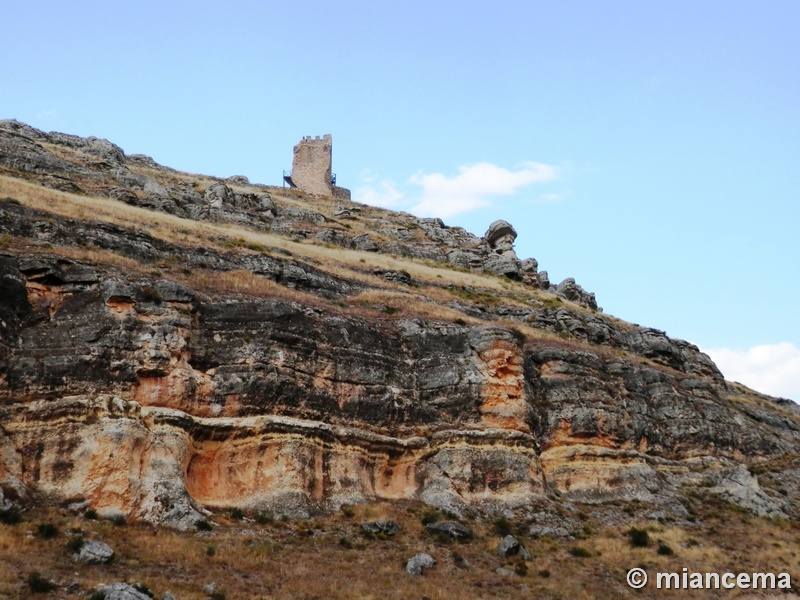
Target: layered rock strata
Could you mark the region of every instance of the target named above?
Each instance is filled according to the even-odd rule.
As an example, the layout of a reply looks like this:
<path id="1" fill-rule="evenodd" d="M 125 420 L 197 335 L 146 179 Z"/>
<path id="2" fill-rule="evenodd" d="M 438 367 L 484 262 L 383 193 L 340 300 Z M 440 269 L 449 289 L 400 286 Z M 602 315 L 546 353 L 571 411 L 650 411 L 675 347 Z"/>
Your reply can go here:
<path id="1" fill-rule="evenodd" d="M 7 178 L 90 193 L 214 223 L 245 223 L 257 232 L 266 226 L 288 238 L 357 248 L 364 252 L 423 257 L 476 274 L 488 269 L 513 280 L 517 295 L 537 291 L 524 301 L 444 281 L 435 290 L 422 287 L 401 263 L 344 270 L 276 248 L 241 249 L 239 243 L 196 244 L 150 230 L 60 214 L 0 196 L 0 511 L 40 496 L 67 503 L 81 501 L 108 517 L 116 514 L 186 528 L 207 517 L 207 508 L 232 506 L 297 516 L 373 500 L 417 499 L 459 515 L 473 510 L 521 512 L 534 519 L 555 502 L 637 501 L 670 518 L 686 517 L 685 495 L 700 488 L 763 515 L 799 517 L 800 494 L 800 411 L 793 402 L 766 397 L 725 381 L 711 360 L 690 343 L 601 314 L 592 296 L 570 279 L 553 288 L 534 259 L 519 260 L 513 250 L 515 230 L 499 220 L 482 239 L 440 222 L 349 205 L 348 219 L 369 225 L 369 233 L 352 234 L 333 217 L 339 206 L 322 207 L 251 186 L 243 179 L 208 182 L 202 195 L 181 175 L 101 140 L 44 133 L 7 121 L 0 128 L 0 165 Z M 190 283 L 194 272 L 235 282 L 237 273 L 269 284 L 262 293 L 197 288 Z M 381 294 L 404 294 L 436 307 L 433 316 L 383 303 Z M 378 298 L 372 310 L 358 310 L 364 297 Z"/>

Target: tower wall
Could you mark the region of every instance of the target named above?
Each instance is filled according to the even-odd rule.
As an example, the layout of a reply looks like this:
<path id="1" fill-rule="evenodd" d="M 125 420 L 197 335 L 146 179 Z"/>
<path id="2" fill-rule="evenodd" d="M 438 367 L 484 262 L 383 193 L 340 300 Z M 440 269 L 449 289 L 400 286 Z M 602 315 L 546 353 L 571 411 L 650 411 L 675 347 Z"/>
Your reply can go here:
<path id="1" fill-rule="evenodd" d="M 294 152 L 291 178 L 294 185 L 303 191 L 328 196 L 334 195 L 333 186 L 331 180 L 332 148 L 332 139 L 330 133 L 313 139 L 309 136 L 303 138 L 294 148 Z"/>

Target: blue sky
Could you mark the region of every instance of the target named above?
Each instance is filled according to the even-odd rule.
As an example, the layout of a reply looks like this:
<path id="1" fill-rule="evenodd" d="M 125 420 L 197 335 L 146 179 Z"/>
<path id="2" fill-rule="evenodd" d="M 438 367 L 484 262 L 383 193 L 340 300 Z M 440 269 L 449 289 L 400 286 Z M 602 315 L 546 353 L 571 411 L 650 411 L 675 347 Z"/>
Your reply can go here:
<path id="1" fill-rule="evenodd" d="M 660 1 L 580 0 L 476 3 L 419 1 L 401 3 L 345 2 L 29 2 L 4 6 L 0 80 L 0 118 L 15 118 L 42 129 L 108 138 L 129 153 L 145 153 L 174 168 L 221 176 L 245 174 L 254 182 L 280 184 L 283 169 L 291 168 L 292 146 L 304 135 L 333 134 L 337 183 L 353 190 L 355 198 L 430 216 L 481 234 L 497 217 L 510 221 L 518 231 L 517 255 L 535 257 L 555 282 L 571 276 L 594 293 L 607 312 L 694 342 L 712 354 L 726 375 L 763 391 L 800 399 L 800 320 L 797 315 L 800 207 L 800 1 Z"/>

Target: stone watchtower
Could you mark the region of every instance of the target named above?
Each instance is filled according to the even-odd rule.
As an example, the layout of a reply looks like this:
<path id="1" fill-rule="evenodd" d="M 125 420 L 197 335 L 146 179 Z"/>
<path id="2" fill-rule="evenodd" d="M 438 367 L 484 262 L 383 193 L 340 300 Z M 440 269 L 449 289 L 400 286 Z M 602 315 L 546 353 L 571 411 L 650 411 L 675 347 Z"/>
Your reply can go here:
<path id="1" fill-rule="evenodd" d="M 305 136 L 293 149 L 294 154 L 291 175 L 284 175 L 284 181 L 291 186 L 304 192 L 326 196 L 331 196 L 350 200 L 350 191 L 335 185 L 336 179 L 331 170 L 332 160 L 332 138 L 329 133 L 321 137 Z"/>

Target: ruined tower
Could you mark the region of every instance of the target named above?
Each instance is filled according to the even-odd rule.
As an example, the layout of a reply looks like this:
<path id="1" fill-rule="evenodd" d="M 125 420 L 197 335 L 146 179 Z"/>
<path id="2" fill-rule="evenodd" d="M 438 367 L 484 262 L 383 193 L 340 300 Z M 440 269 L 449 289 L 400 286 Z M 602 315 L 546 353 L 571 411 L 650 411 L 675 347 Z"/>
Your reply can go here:
<path id="1" fill-rule="evenodd" d="M 329 133 L 320 137 L 305 136 L 293 149 L 293 162 L 291 175 L 283 177 L 286 183 L 305 192 L 322 195 L 350 199 L 350 190 L 335 186 L 335 177 L 332 173 L 332 138 Z"/>

